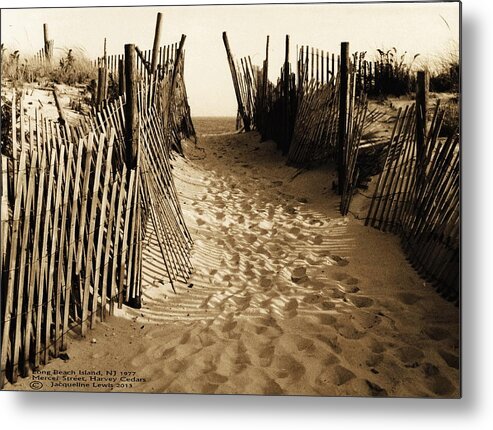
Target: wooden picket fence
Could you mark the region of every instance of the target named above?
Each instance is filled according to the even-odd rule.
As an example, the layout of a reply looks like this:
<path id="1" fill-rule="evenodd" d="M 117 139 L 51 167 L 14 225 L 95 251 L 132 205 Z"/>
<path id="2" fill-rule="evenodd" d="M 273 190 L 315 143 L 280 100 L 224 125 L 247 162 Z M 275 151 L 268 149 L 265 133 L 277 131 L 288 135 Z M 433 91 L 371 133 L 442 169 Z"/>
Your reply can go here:
<path id="1" fill-rule="evenodd" d="M 37 109 L 33 118 L 24 115 L 23 102 L 14 91 L 12 102 L 11 155 L 2 155 L 1 197 L 1 224 L 2 242 L 0 265 L 2 289 L 2 320 L 1 385 L 7 380 L 15 382 L 19 375 L 25 376 L 66 349 L 69 331 L 82 336 L 100 320 L 113 313 L 115 304 L 140 307 L 142 258 L 143 247 L 150 228 L 157 239 L 172 289 L 177 281 L 186 282 L 192 271 L 190 256 L 192 240 L 185 224 L 174 184 L 170 166 L 171 148 L 178 147 L 182 134 L 190 132 L 191 121 L 183 78 L 183 55 L 178 55 L 166 72 L 140 77 L 137 94 L 139 142 L 136 165 L 129 168 L 127 161 L 125 95 L 108 101 L 89 117 L 85 117 L 77 124 L 47 120 Z"/>
<path id="2" fill-rule="evenodd" d="M 90 133 L 83 137 L 68 138 L 56 122 L 37 120 L 28 138 L 20 129 L 19 142 L 13 142 L 14 153 L 12 159 L 2 156 L 2 231 L 4 239 L 2 253 L 2 300 L 2 383 L 7 371 L 9 379 L 15 382 L 19 373 L 26 376 L 32 364 L 36 368 L 64 350 L 67 344 L 67 332 L 78 327 L 82 336 L 86 335 L 88 324 L 94 325 L 99 308 L 103 318 L 107 307 L 112 314 L 113 300 L 135 287 L 125 279 L 132 274 L 119 270 L 130 264 L 127 251 L 136 233 L 129 228 L 130 216 L 136 209 L 136 171 L 131 171 L 128 179 L 124 168 L 117 166 L 112 150 L 120 143 L 115 138 L 115 133 Z M 123 245 L 119 251 L 111 246 L 121 241 Z M 27 123 L 21 111 L 20 125 Z"/>
<path id="3" fill-rule="evenodd" d="M 301 87 L 313 81 L 323 84 L 335 79 L 340 68 L 340 56 L 326 51 L 313 48 L 309 46 L 301 46 L 297 51 L 297 81 L 299 86 Z"/>
<path id="4" fill-rule="evenodd" d="M 45 64 L 49 61 L 48 60 L 46 56 L 46 53 L 44 49 L 41 49 L 33 55 L 30 61 L 41 65 Z"/>
<path id="5" fill-rule="evenodd" d="M 401 236 L 403 248 L 411 262 L 421 275 L 436 285 L 440 293 L 450 300 L 459 300 L 460 267 L 459 261 L 460 243 L 460 164 L 459 132 L 455 130 L 447 139 L 438 138 L 445 114 L 437 103 L 433 117 L 422 148 L 416 139 L 416 110 L 414 106 L 409 106 L 399 112 L 388 147 L 384 168 L 378 179 L 365 224 L 386 231 L 393 232 Z"/>
<path id="6" fill-rule="evenodd" d="M 328 83 L 323 84 L 314 80 L 305 85 L 298 104 L 298 110 L 295 122 L 293 135 L 288 155 L 288 163 L 297 166 L 302 166 L 325 161 L 335 156 L 337 140 L 337 128 L 339 96 L 337 79 L 331 78 Z"/>
<path id="7" fill-rule="evenodd" d="M 341 57 L 320 50 L 304 46 L 297 50 L 296 59 L 296 71 L 294 72 L 289 61 L 289 36 L 286 36 L 285 53 L 285 60 L 276 84 L 271 83 L 268 78 L 268 58 L 269 36 L 266 45 L 266 57 L 261 67 L 252 65 L 250 57 L 243 58 L 235 64 L 226 33 L 222 33 L 238 105 L 238 116 L 242 120 L 245 130 L 252 128 L 260 132 L 263 140 L 273 139 L 287 157 L 287 161 L 291 166 L 306 167 L 316 163 L 335 160 L 338 164 L 341 201 L 341 213 L 346 215 L 358 179 L 359 171 L 357 163 L 360 142 L 364 129 L 368 127 L 367 119 L 368 105 L 366 95 L 358 93 L 357 87 L 358 77 L 356 66 L 349 60 L 348 45 L 345 54 L 345 68 L 341 68 Z M 341 110 L 341 96 L 342 80 L 345 80 L 343 101 L 344 111 Z"/>
<path id="8" fill-rule="evenodd" d="M 379 59 L 372 61 L 365 59 L 366 53 L 352 53 L 352 61 L 357 78 L 356 81 L 356 89 L 358 94 L 364 93 L 371 97 L 387 96 L 391 95 L 396 96 L 400 96 L 411 93 L 414 89 L 415 83 L 414 73 L 411 72 L 411 65 L 405 64 L 403 58 L 400 60 L 391 56 L 392 52 L 384 53 L 381 50 Z"/>
<path id="9" fill-rule="evenodd" d="M 103 55 L 92 62 L 94 67 L 98 68 L 102 67 L 107 69 L 108 73 L 113 75 L 116 80 L 121 72 L 122 73 L 121 65 L 124 59 L 124 54 L 112 54 L 110 55 Z M 174 43 L 159 47 L 158 69 L 162 70 L 164 74 L 166 70 L 174 65 L 177 55 L 179 43 Z M 142 50 L 138 49 L 138 70 L 139 74 L 143 75 L 148 72 L 152 57 L 152 49 Z"/>

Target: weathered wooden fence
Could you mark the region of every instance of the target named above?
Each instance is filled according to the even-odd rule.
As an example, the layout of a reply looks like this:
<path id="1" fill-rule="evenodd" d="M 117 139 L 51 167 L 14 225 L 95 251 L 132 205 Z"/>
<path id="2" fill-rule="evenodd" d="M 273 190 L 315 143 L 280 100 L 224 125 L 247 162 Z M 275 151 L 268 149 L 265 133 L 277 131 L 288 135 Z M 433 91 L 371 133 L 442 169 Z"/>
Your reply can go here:
<path id="1" fill-rule="evenodd" d="M 341 44 L 341 55 L 336 59 L 335 55 L 305 46 L 301 47 L 296 54 L 296 72 L 293 72 L 289 58 L 290 37 L 286 35 L 285 50 L 285 59 L 276 85 L 268 80 L 268 55 L 269 37 L 266 46 L 266 57 L 261 68 L 253 65 L 249 57 L 244 58 L 235 66 L 226 33 L 222 33 L 238 104 L 238 112 L 243 124 L 260 132 L 264 140 L 272 138 L 287 157 L 287 163 L 298 166 L 305 166 L 315 163 L 336 160 L 339 172 L 338 192 L 342 196 L 341 209 L 342 214 L 347 214 L 352 194 L 357 182 L 358 170 L 356 166 L 359 144 L 364 127 L 367 110 L 366 95 L 357 93 L 357 72 L 349 57 L 349 44 L 345 43 Z"/>
<path id="2" fill-rule="evenodd" d="M 437 104 L 432 121 L 425 137 L 420 143 L 417 120 L 421 115 L 414 106 L 409 106 L 399 112 L 388 147 L 384 168 L 378 179 L 365 224 L 386 231 L 393 232 L 401 236 L 403 248 L 413 265 L 421 275 L 436 285 L 440 293 L 450 300 L 457 300 L 459 296 L 460 270 L 459 256 L 460 248 L 460 225 L 459 134 L 457 128 L 447 139 L 438 138 L 445 114 Z"/>
<path id="3" fill-rule="evenodd" d="M 1 385 L 7 379 L 13 382 L 56 356 L 67 347 L 67 335 L 70 331 L 85 336 L 89 327 L 113 312 L 116 303 L 140 307 L 142 258 L 142 248 L 149 228 L 154 229 L 172 288 L 176 279 L 185 283 L 192 271 L 189 253 L 192 241 L 185 224 L 171 174 L 170 153 L 172 146 L 179 147 L 180 133 L 190 131 L 190 118 L 183 79 L 183 50 L 179 50 L 173 65 L 154 74 L 138 77 L 136 61 L 129 61 L 130 67 L 126 72 L 127 87 L 124 95 L 109 101 L 91 116 L 74 125 L 62 120 L 57 122 L 48 120 L 37 110 L 33 118 L 25 116 L 21 99 L 13 92 L 10 151 L 2 151 L 1 204 L 1 218 L 2 246 L 0 260 L 2 307 Z"/>
<path id="4" fill-rule="evenodd" d="M 395 48 L 385 52 L 381 50 L 377 50 L 378 54 L 377 59 L 373 61 L 366 59 L 366 52 L 357 52 L 352 54 L 352 62 L 357 77 L 356 82 L 356 89 L 358 93 L 364 93 L 371 97 L 386 96 L 400 96 L 411 93 L 414 89 L 415 83 L 415 74 L 411 71 L 414 61 L 418 55 L 415 55 L 411 62 L 406 60 L 406 54 L 399 56 Z"/>
<path id="5" fill-rule="evenodd" d="M 457 299 L 459 291 L 459 138 L 457 130 L 444 142 L 438 138 L 444 114 L 437 108 L 429 130 L 426 126 L 426 78 L 421 71 L 416 79 L 401 59 L 396 61 L 387 52 L 378 62 L 370 63 L 364 59 L 364 54 L 354 54 L 350 59 L 348 43 L 341 43 L 341 55 L 336 57 L 305 46 L 300 49 L 297 56 L 297 74 L 293 73 L 289 61 L 289 36 L 286 37 L 285 59 L 277 85 L 268 80 L 268 37 L 265 59 L 261 68 L 252 65 L 249 56 L 235 66 L 225 32 L 223 36 L 237 97 L 239 116 L 245 125 L 259 131 L 264 139 L 273 139 L 288 157 L 288 163 L 301 166 L 334 159 L 338 172 L 337 192 L 341 195 L 340 214 L 347 214 L 361 171 L 366 176 L 370 170 L 367 163 L 383 164 L 366 222 L 379 229 L 399 233 L 403 241 L 403 247 L 420 273 L 438 284 L 441 292 L 450 299 Z M 364 152 L 360 160 L 360 144 L 363 132 L 382 114 L 376 111 L 368 111 L 367 94 L 397 94 L 410 91 L 411 84 L 417 82 L 417 107 L 412 106 L 399 113 L 390 142 L 375 147 L 371 144 L 363 148 Z"/>

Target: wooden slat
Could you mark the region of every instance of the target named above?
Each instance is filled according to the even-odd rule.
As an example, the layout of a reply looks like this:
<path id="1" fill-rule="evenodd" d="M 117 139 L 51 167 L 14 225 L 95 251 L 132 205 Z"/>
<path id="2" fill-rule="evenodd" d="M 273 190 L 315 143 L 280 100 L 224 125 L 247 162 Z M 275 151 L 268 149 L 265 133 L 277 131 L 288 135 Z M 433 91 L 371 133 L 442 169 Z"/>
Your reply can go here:
<path id="1" fill-rule="evenodd" d="M 66 262 L 66 271 L 65 282 L 61 287 L 65 292 L 63 311 L 62 330 L 60 342 L 60 350 L 66 350 L 67 344 L 67 339 L 66 335 L 69 329 L 69 318 L 72 284 L 73 268 L 75 249 L 76 236 L 75 231 L 78 215 L 78 202 L 81 178 L 81 171 L 84 145 L 84 141 L 80 138 L 78 145 L 73 190 L 72 201 L 70 211 L 70 222 L 68 238 L 68 248 Z M 90 151 L 88 151 L 88 155 L 90 156 Z"/>
<path id="2" fill-rule="evenodd" d="M 103 159 L 105 135 L 101 134 L 98 140 L 98 150 L 95 170 L 92 183 L 93 190 L 91 198 L 91 206 L 89 216 L 87 247 L 87 251 L 85 268 L 83 280 L 82 305 L 81 335 L 85 338 L 87 331 L 87 322 L 89 314 L 90 287 L 91 283 L 91 278 L 93 271 L 93 253 L 95 240 L 94 239 L 96 224 L 96 213 L 99 203 L 99 185 L 101 177 L 101 168 Z"/>
<path id="3" fill-rule="evenodd" d="M 112 128 L 108 141 L 105 170 L 103 178 L 104 182 L 99 212 L 99 224 L 96 247 L 96 254 L 94 272 L 94 280 L 91 313 L 91 328 L 94 328 L 96 322 L 97 310 L 97 306 L 99 291 L 100 273 L 102 269 L 101 265 L 103 238 L 106 221 L 106 208 L 111 176 L 112 155 L 115 135 L 115 132 Z M 105 306 L 102 302 L 101 307 Z"/>

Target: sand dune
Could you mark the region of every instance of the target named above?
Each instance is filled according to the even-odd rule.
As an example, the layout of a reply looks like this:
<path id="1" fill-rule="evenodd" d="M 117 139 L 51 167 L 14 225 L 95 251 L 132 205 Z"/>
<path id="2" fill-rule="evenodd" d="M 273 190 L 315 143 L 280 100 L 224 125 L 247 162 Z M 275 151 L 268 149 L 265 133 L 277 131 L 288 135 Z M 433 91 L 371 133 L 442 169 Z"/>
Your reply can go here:
<path id="1" fill-rule="evenodd" d="M 155 239 L 150 235 L 144 254 L 144 307 L 139 310 L 126 309 L 106 324 L 100 325 L 89 335 L 98 341 L 92 345 L 89 339 L 71 342 L 68 362 L 54 361 L 47 368 L 73 368 L 88 367 L 132 370 L 147 381 L 114 391 L 332 395 L 457 397 L 459 393 L 459 310 L 443 300 L 419 278 L 404 258 L 396 238 L 366 227 L 352 218 L 339 216 L 337 209 L 338 199 L 331 192 L 332 174 L 329 167 L 304 172 L 287 166 L 272 142 L 261 142 L 257 133 L 231 134 L 209 130 L 199 138 L 198 148 L 189 147 L 187 159 L 177 158 L 173 163 L 177 187 L 186 219 L 195 242 L 192 258 L 195 271 L 188 284 L 179 284 L 175 295 L 167 282 Z"/>

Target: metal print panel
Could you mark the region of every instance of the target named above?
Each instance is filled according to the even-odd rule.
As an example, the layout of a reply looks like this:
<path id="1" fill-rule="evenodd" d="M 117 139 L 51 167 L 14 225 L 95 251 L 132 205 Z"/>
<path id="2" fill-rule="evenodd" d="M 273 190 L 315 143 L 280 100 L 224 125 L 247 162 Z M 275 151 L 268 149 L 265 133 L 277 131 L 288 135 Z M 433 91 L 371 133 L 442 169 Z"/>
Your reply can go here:
<path id="1" fill-rule="evenodd" d="M 1 111 L 1 385 L 3 390 L 338 396 L 460 398 L 460 2 L 381 3 L 13 9 L 2 9 Z"/>

